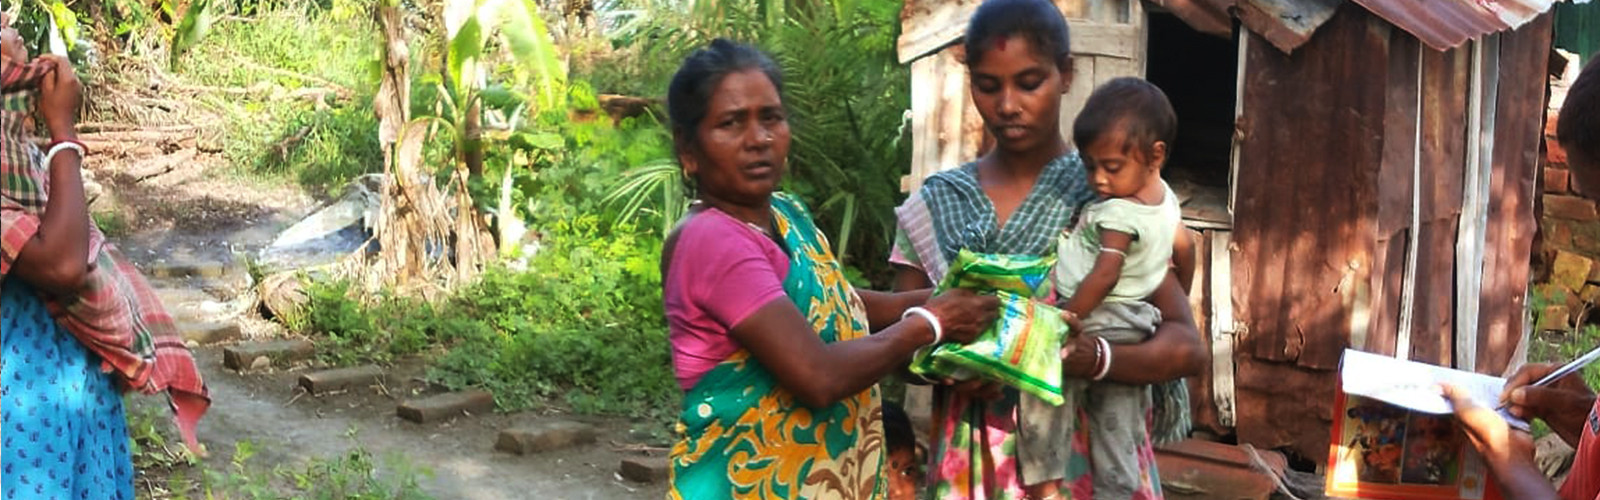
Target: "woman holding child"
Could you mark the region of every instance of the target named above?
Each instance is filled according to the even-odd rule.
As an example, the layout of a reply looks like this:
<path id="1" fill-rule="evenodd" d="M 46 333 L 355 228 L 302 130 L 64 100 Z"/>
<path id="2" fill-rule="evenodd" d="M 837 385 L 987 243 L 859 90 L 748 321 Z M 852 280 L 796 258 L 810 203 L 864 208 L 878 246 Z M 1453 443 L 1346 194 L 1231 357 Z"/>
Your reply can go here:
<path id="1" fill-rule="evenodd" d="M 897 212 L 901 230 L 890 260 L 898 266 L 896 290 L 923 290 L 940 281 L 953 257 L 962 249 L 988 253 L 1043 255 L 1056 254 L 1057 238 L 1097 194 L 1162 205 L 1171 194 L 1162 187 L 1119 192 L 1110 185 L 1122 170 L 1157 173 L 1167 145 L 1128 133 L 1127 119 L 1108 120 L 1104 139 L 1123 144 L 1079 146 L 1110 151 L 1094 177 L 1062 138 L 1058 107 L 1073 78 L 1066 22 L 1048 0 L 987 0 L 978 9 L 969 23 L 965 43 L 973 100 L 995 142 L 995 148 L 973 163 L 934 175 Z M 1096 450 L 1091 459 L 1090 437 L 1099 421 L 1091 421 L 1081 408 L 1063 422 L 1058 419 L 1025 419 L 1018 413 L 1022 398 L 1016 390 L 974 381 L 939 385 L 934 394 L 934 429 L 929 477 L 930 499 L 1096 498 L 1161 498 L 1149 433 L 1124 450 Z M 1146 300 L 1160 314 L 1146 340 L 1125 344 L 1102 343 L 1093 335 L 1073 335 L 1062 350 L 1065 376 L 1134 386 L 1166 382 L 1198 373 L 1206 361 L 1183 289 L 1175 276 L 1156 277 Z M 1103 451 L 1114 451 L 1131 458 L 1125 470 L 1094 462 Z M 1113 251 L 1102 251 L 1093 268 L 1109 253 L 1127 253 L 1128 237 L 1123 236 L 1118 250 L 1108 238 L 1098 243 Z M 1068 446 L 1050 447 L 1051 432 L 1065 429 Z"/>

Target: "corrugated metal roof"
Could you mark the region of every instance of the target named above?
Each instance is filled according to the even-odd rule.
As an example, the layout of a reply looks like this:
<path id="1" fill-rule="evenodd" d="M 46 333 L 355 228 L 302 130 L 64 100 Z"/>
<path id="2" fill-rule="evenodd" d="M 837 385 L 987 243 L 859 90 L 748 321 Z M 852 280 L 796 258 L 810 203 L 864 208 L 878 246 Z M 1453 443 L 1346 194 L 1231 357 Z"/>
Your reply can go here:
<path id="1" fill-rule="evenodd" d="M 1413 35 L 1435 50 L 1447 50 L 1484 35 L 1517 28 L 1550 9 L 1557 0 L 1353 0 L 1358 4 L 1390 23 Z M 1239 17 L 1244 27 L 1265 37 L 1281 51 L 1290 52 L 1308 40 L 1319 26 L 1328 19 L 1343 0 L 1155 0 L 1156 4 L 1171 7 L 1175 4 L 1196 4 L 1218 12 L 1230 12 Z M 964 34 L 966 20 L 981 0 L 907 0 L 902 17 L 903 29 L 899 44 L 901 62 L 908 62 L 949 44 Z M 1205 19 L 1197 19 L 1188 12 L 1178 12 L 1182 18 L 1201 31 L 1210 31 Z"/>
<path id="2" fill-rule="evenodd" d="M 1354 0 L 1359 4 L 1391 23 L 1413 35 L 1432 48 L 1439 50 L 1448 50 L 1468 40 L 1485 35 L 1519 27 L 1552 7 L 1554 0 Z"/>

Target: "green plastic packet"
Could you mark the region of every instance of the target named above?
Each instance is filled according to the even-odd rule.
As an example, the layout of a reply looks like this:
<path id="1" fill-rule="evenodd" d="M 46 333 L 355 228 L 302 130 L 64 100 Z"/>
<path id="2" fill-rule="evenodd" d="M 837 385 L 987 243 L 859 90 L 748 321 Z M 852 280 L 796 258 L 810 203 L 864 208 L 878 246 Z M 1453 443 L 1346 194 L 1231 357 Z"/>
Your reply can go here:
<path id="1" fill-rule="evenodd" d="M 1055 258 L 1024 255 L 984 254 L 961 250 L 943 279 L 936 288 L 936 293 L 955 288 L 967 289 L 982 293 L 1005 291 L 1026 297 L 1043 299 L 1052 292 L 1049 279 Z"/>
<path id="2" fill-rule="evenodd" d="M 994 293 L 1001 302 L 1000 318 L 972 342 L 966 345 L 947 343 L 920 350 L 914 355 L 910 369 L 912 373 L 930 379 L 968 380 L 979 377 L 1002 382 L 1034 395 L 1044 401 L 1057 405 L 1062 404 L 1061 367 L 1058 351 L 1068 329 L 1058 309 L 1030 299 L 1048 296 L 1048 278 L 1053 259 L 1028 256 L 981 254 L 962 251 L 937 290 L 964 288 L 983 293 Z"/>

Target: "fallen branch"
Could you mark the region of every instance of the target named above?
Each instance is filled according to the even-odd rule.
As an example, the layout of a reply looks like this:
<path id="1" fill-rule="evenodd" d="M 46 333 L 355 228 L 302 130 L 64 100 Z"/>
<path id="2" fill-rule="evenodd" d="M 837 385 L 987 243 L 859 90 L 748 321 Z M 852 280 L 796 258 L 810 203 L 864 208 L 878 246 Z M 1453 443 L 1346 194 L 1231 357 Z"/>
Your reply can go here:
<path id="1" fill-rule="evenodd" d="M 302 127 L 294 134 L 287 137 L 272 147 L 277 151 L 280 162 L 286 162 L 290 154 L 294 148 L 304 141 L 311 131 L 312 127 L 310 124 Z"/>
<path id="2" fill-rule="evenodd" d="M 134 178 L 134 183 L 141 183 L 149 179 L 171 172 L 179 165 L 193 160 L 197 155 L 197 151 L 193 149 L 185 149 L 178 152 L 148 161 L 128 175 Z"/>
<path id="3" fill-rule="evenodd" d="M 164 140 L 173 139 L 180 139 L 192 137 L 194 133 L 181 133 L 185 131 L 166 131 L 145 129 L 116 132 L 105 132 L 80 134 L 79 140 L 86 143 L 97 142 L 101 143 L 130 142 L 157 143 Z"/>
<path id="4" fill-rule="evenodd" d="M 167 90 L 178 92 L 199 93 L 212 93 L 230 95 L 247 95 L 270 92 L 277 86 L 263 81 L 247 87 L 222 87 L 203 85 L 179 84 L 170 84 L 164 87 Z"/>
<path id="5" fill-rule="evenodd" d="M 87 134 L 105 132 L 125 132 L 138 131 L 171 132 L 182 132 L 191 131 L 201 127 L 194 124 L 163 126 L 145 126 L 133 124 L 106 122 L 86 122 L 78 124 L 77 129 L 80 134 Z"/>

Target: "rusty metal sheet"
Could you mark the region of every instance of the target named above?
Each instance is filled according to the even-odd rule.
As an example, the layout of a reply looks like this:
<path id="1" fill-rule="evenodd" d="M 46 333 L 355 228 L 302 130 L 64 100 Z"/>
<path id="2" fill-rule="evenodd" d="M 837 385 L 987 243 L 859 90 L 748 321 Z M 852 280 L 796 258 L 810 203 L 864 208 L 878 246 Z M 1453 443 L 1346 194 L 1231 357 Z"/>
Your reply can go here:
<path id="1" fill-rule="evenodd" d="M 1555 0 L 1354 0 L 1359 4 L 1380 17 L 1415 36 L 1430 47 L 1442 51 L 1458 46 L 1467 40 L 1488 34 L 1519 27 L 1551 9 Z"/>
<path id="2" fill-rule="evenodd" d="M 1476 372 L 1498 374 L 1506 371 L 1523 333 L 1523 314 L 1529 271 L 1529 260 L 1537 227 L 1535 216 L 1535 184 L 1540 174 L 1539 143 L 1545 112 L 1545 80 L 1531 75 L 1546 75 L 1547 55 L 1551 44 L 1552 16 L 1547 14 L 1501 37 L 1500 72 L 1494 141 L 1489 218 L 1480 311 L 1478 350 Z"/>
<path id="3" fill-rule="evenodd" d="M 1240 443 L 1247 443 L 1261 449 L 1288 449 L 1304 459 L 1322 461 L 1326 456 L 1330 440 L 1332 407 L 1337 385 L 1337 372 L 1305 369 L 1289 364 L 1272 362 L 1241 356 L 1239 360 L 1237 437 Z"/>
<path id="4" fill-rule="evenodd" d="M 1368 68 L 1386 66 L 1388 31 L 1361 9 L 1343 9 L 1321 29 L 1323 33 L 1292 54 L 1279 53 L 1259 35 L 1249 35 L 1245 65 L 1244 99 L 1236 186 L 1234 240 L 1240 248 L 1234 263 L 1233 287 L 1238 319 L 1246 328 L 1241 350 L 1261 359 L 1287 362 L 1318 369 L 1335 369 L 1350 332 L 1351 310 L 1340 290 L 1351 270 L 1371 262 L 1376 215 L 1377 177 L 1381 158 L 1386 74 Z M 1286 117 L 1320 117 L 1315 120 L 1293 120 Z"/>
<path id="5" fill-rule="evenodd" d="M 1467 122 L 1467 108 L 1470 89 L 1471 51 L 1467 47 L 1443 52 L 1428 50 L 1421 54 L 1421 113 L 1420 155 L 1419 210 L 1417 265 L 1413 285 L 1415 290 L 1410 359 L 1442 366 L 1452 366 L 1454 347 L 1456 237 L 1462 206 L 1462 193 L 1467 155 L 1464 126 Z M 1386 134 L 1386 140 L 1397 140 L 1396 134 Z M 1411 200 L 1406 201 L 1406 212 L 1411 207 Z"/>
<path id="6" fill-rule="evenodd" d="M 1452 365 L 1454 353 L 1454 306 L 1456 219 L 1425 221 L 1419 231 L 1416 274 L 1414 278 L 1415 298 L 1409 358 L 1413 360 L 1447 367 Z"/>
<path id="7" fill-rule="evenodd" d="M 1364 351 L 1393 357 L 1397 349 L 1397 340 L 1396 336 L 1401 306 L 1401 286 L 1404 281 L 1404 263 L 1407 255 L 1409 240 L 1409 229 L 1402 228 L 1386 239 L 1379 239 L 1376 244 L 1377 251 L 1370 279 L 1372 283 L 1369 326 L 1365 339 L 1359 345 L 1352 339 L 1352 346 Z"/>
<path id="8" fill-rule="evenodd" d="M 1377 229 L 1379 238 L 1393 238 L 1411 225 L 1411 204 L 1413 184 L 1413 169 L 1416 156 L 1415 139 L 1418 115 L 1417 103 L 1419 98 L 1418 77 L 1421 53 L 1420 42 L 1413 37 L 1391 29 L 1388 53 L 1387 110 L 1383 140 L 1383 158 L 1380 170 L 1380 186 Z M 1403 260 L 1393 261 L 1395 266 L 1403 266 Z"/>
<path id="9" fill-rule="evenodd" d="M 1375 256 L 1370 277 L 1371 284 L 1369 325 L 1364 339 L 1357 347 L 1368 352 L 1393 355 L 1397 348 L 1397 339 L 1405 265 L 1409 249 L 1414 165 L 1416 157 L 1415 137 L 1417 128 L 1419 89 L 1417 85 L 1421 52 L 1420 41 L 1391 27 L 1387 57 L 1386 110 L 1379 177 Z"/>
<path id="10" fill-rule="evenodd" d="M 1262 36 L 1281 51 L 1289 54 L 1308 41 L 1319 27 L 1333 17 L 1344 0 L 1234 0 L 1235 13 L 1244 27 Z"/>
<path id="11" fill-rule="evenodd" d="M 1397 339 L 1405 265 L 1409 249 L 1414 165 L 1416 158 L 1415 138 L 1417 129 L 1419 89 L 1417 85 L 1421 52 L 1420 41 L 1391 27 L 1387 57 L 1386 110 L 1379 179 L 1375 253 L 1370 280 L 1371 284 L 1369 325 L 1364 340 L 1355 346 L 1365 351 L 1393 356 L 1397 348 Z"/>

